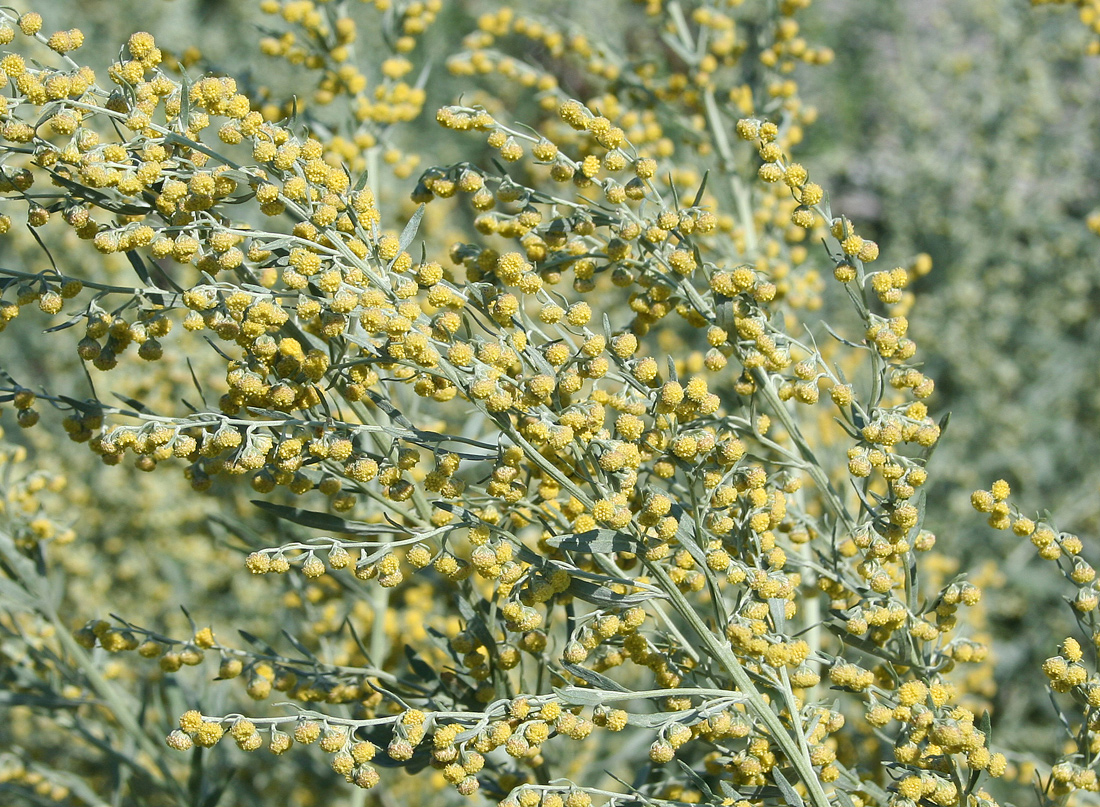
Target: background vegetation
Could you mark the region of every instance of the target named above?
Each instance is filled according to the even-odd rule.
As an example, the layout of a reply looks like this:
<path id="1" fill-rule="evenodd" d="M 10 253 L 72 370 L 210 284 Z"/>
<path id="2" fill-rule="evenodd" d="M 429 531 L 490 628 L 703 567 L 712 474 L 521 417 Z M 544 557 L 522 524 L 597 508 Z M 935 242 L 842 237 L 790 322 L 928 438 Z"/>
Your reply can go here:
<path id="1" fill-rule="evenodd" d="M 726 204 L 700 106 L 670 87 L 656 100 L 622 77 L 651 54 L 670 69 L 684 68 L 666 41 L 678 15 L 713 6 L 735 18 L 745 51 L 737 67 L 756 99 L 722 100 L 727 118 L 788 116 L 800 130 L 783 144 L 863 236 L 876 241 L 884 264 L 908 266 L 911 280 L 892 312 L 907 315 L 925 375 L 936 381 L 929 407 L 952 416 L 928 468 L 924 526 L 937 534 L 935 551 L 924 557 L 931 589 L 967 580 L 985 592 L 980 604 L 968 610 L 960 637 L 990 647 L 984 662 L 952 672 L 964 704 L 993 715 L 993 746 L 1007 755 L 1011 770 L 982 793 L 1003 803 L 1035 804 L 1033 785 L 1069 747 L 1041 665 L 1075 628 L 1064 578 L 1025 538 L 991 529 L 971 506 L 971 492 L 1006 479 L 1021 512 L 1042 513 L 1086 542 L 1081 557 L 1094 561 L 1100 520 L 1100 273 L 1096 258 L 1100 180 L 1100 71 L 1089 3 L 1033 5 L 1019 0 L 901 3 L 849 0 L 723 3 L 524 2 L 516 15 L 592 43 L 591 55 L 557 55 L 547 38 L 493 21 L 506 5 L 493 3 L 109 2 L 36 2 L 44 32 L 79 27 L 85 44 L 72 55 L 110 88 L 107 69 L 136 30 L 154 33 L 169 75 L 230 75 L 268 121 L 287 119 L 325 144 L 326 158 L 368 178 L 385 231 L 400 233 L 424 199 L 424 169 L 465 162 L 491 173 L 501 149 L 434 123 L 442 105 L 484 106 L 504 126 L 524 125 L 570 144 L 557 112 L 560 99 L 575 96 L 610 118 L 640 109 L 636 130 L 659 129 L 642 150 L 667 162 L 677 188 L 706 186 Z M 10 803 L 115 804 L 384 803 L 459 797 L 440 771 L 382 771 L 382 786 L 359 791 L 330 770 L 331 755 L 300 747 L 279 758 L 228 747 L 177 755 L 162 742 L 189 708 L 209 715 L 286 713 L 255 698 L 260 672 L 226 684 L 225 654 L 208 646 L 201 664 L 163 662 L 168 637 L 191 639 L 197 627 L 212 625 L 219 641 L 273 659 L 347 658 L 352 626 L 376 669 L 406 676 L 426 662 L 405 658 L 406 645 L 430 654 L 431 628 L 453 637 L 470 624 L 469 615 L 437 608 L 438 579 L 418 574 L 380 598 L 350 576 L 248 575 L 245 555 L 317 534 L 250 503 L 258 495 L 245 478 L 218 479 L 199 493 L 176 459 L 147 474 L 132 455 L 112 466 L 64 436 L 61 412 L 40 399 L 41 426 L 21 430 L 13 403 L 3 404 L 4 457 L 5 608 L 0 653 L 4 717 L 0 725 L 0 791 Z M 108 374 L 85 369 L 71 333 L 42 333 L 67 319 L 27 306 L 0 338 L 0 365 L 13 385 L 48 394 L 170 413 L 225 384 L 225 363 L 193 332 L 162 362 L 147 365 L 130 355 Z M 349 57 L 374 88 L 406 82 L 424 92 L 392 119 L 355 120 L 354 102 L 293 52 L 309 41 L 308 14 L 356 19 L 358 37 Z M 133 284 L 133 268 L 124 254 L 102 254 L 55 217 L 33 237 L 15 209 L 26 201 L 11 192 L 0 210 L 16 221 L 0 243 L 0 268 L 33 274 L 78 264 L 93 282 Z M 792 322 L 822 339 L 821 321 L 847 333 L 857 322 L 824 251 L 806 238 L 806 264 L 782 256 L 759 269 L 783 288 Z M 653 739 L 598 730 L 556 774 L 611 791 Z M 798 19 L 798 33 L 819 56 L 792 69 L 794 110 L 767 96 L 760 45 L 778 19 Z M 453 244 L 478 241 L 473 212 L 438 198 L 426 207 L 409 252 L 444 262 Z M 686 324 L 666 324 L 654 343 L 697 372 L 706 347 Z M 79 629 L 113 614 L 128 622 L 138 655 L 104 648 L 105 625 L 82 647 Z M 656 802 L 706 801 L 706 791 L 677 771 L 646 792 Z M 814 435 L 823 466 L 844 468 L 847 439 L 829 426 L 830 413 Z M 382 59 L 394 57 L 402 36 L 414 37 L 410 74 L 387 79 Z M 527 64 L 557 80 L 550 104 L 520 78 Z M 722 167 L 752 179 L 760 162 L 751 148 L 736 142 L 736 162 Z M 473 797 L 502 799 L 523 777 L 510 770 Z M 483 71 L 467 56 L 490 31 L 486 52 L 513 60 Z M 839 750 L 853 758 L 877 753 L 870 729 Z M 312 700 L 309 708 L 355 718 L 353 705 Z M 18 614 L 30 598 L 50 605 L 33 620 Z M 276 494 L 272 500 L 317 510 L 323 505 Z M 1080 803 L 1095 803 L 1095 787 L 1079 787 Z M 769 792 L 751 803 L 773 803 L 789 794 Z M 759 209 L 781 204 L 757 189 Z"/>

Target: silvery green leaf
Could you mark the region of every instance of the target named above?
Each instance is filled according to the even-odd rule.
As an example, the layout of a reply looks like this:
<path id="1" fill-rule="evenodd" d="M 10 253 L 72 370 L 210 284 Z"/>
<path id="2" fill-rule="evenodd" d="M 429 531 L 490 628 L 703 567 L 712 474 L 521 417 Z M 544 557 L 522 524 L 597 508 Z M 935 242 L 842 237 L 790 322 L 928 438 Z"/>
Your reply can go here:
<path id="1" fill-rule="evenodd" d="M 33 611 L 37 602 L 36 598 L 12 580 L 0 577 L 0 601 L 6 609 L 21 612 Z"/>
<path id="2" fill-rule="evenodd" d="M 113 392 L 113 395 L 135 411 L 139 413 L 147 414 L 152 411 L 144 404 L 142 402 L 130 397 Z"/>
<path id="3" fill-rule="evenodd" d="M 516 559 L 525 563 L 538 567 L 542 567 L 546 562 L 545 558 L 539 555 L 524 545 L 520 545 L 515 547 L 514 551 Z"/>
<path id="4" fill-rule="evenodd" d="M 411 243 L 415 236 L 424 215 L 425 205 L 421 204 L 404 228 L 399 239 L 399 250 L 404 251 Z M 392 268 L 392 261 L 390 265 Z"/>
<path id="5" fill-rule="evenodd" d="M 282 632 L 284 636 L 294 647 L 300 653 L 305 657 L 315 662 L 319 661 L 315 655 L 298 639 L 285 629 Z"/>
<path id="6" fill-rule="evenodd" d="M 693 516 L 680 505 L 675 505 L 671 512 L 678 522 L 676 537 L 677 541 L 688 551 L 697 564 L 705 568 L 707 564 L 705 554 L 696 541 L 696 524 Z"/>
<path id="7" fill-rule="evenodd" d="M 14 541 L 8 533 L 0 533 L 0 555 L 6 567 L 7 577 L 0 577 L 0 597 L 12 607 L 22 610 L 37 610 L 40 600 L 48 599 L 46 590 L 39 587 L 45 584 L 44 569 L 40 570 L 35 562 L 16 549 Z"/>
<path id="8" fill-rule="evenodd" d="M 787 804 L 791 807 L 804 807 L 804 803 L 802 799 L 789 782 L 777 768 L 773 768 L 771 772 L 772 777 L 783 794 Z"/>
<path id="9" fill-rule="evenodd" d="M 716 796 L 707 782 L 688 763 L 678 758 L 675 760 L 685 774 L 699 790 L 707 796 L 709 800 L 713 800 Z"/>
<path id="10" fill-rule="evenodd" d="M 776 631 L 781 633 L 784 631 L 786 619 L 786 606 L 787 600 L 779 598 L 773 598 L 768 600 L 770 612 Z"/>
<path id="11" fill-rule="evenodd" d="M 740 798 L 741 796 L 740 792 L 736 790 L 724 779 L 720 779 L 718 783 L 725 797 L 731 799 Z"/>
<path id="12" fill-rule="evenodd" d="M 251 503 L 281 519 L 304 526 L 329 532 L 359 535 L 392 534 L 401 531 L 388 524 L 372 524 L 348 520 L 332 514 L 280 505 L 260 500 L 252 500 Z"/>
<path id="13" fill-rule="evenodd" d="M 620 594 L 605 586 L 581 578 L 572 573 L 567 593 L 578 599 L 596 605 L 606 607 L 631 606 L 643 603 L 654 599 L 654 594 L 645 591 L 627 594 Z"/>
<path id="14" fill-rule="evenodd" d="M 675 713 L 667 712 L 656 712 L 658 713 L 636 714 L 632 713 L 628 714 L 628 724 L 644 728 L 657 728 L 665 725 L 684 717 L 688 713 L 680 712 Z"/>
<path id="15" fill-rule="evenodd" d="M 272 251 L 283 249 L 296 245 L 298 243 L 297 239 L 287 236 L 270 239 L 263 242 L 264 249 Z"/>
<path id="16" fill-rule="evenodd" d="M 466 624 L 466 630 L 473 634 L 475 638 L 487 647 L 495 647 L 496 641 L 487 626 L 483 615 L 474 605 L 463 598 L 458 598 L 458 606 L 460 613 Z"/>
<path id="17" fill-rule="evenodd" d="M 412 671 L 423 681 L 428 682 L 433 682 L 438 680 L 438 676 L 434 668 L 422 659 L 411 646 L 406 644 L 404 648 L 404 653 Z"/>
<path id="18" fill-rule="evenodd" d="M 628 692 L 630 691 L 612 679 L 597 672 L 578 665 L 567 662 L 563 664 L 564 669 L 576 676 L 601 689 L 616 692 Z"/>
<path id="19" fill-rule="evenodd" d="M 587 706 L 593 706 L 602 705 L 604 700 L 604 693 L 598 690 L 584 688 L 573 686 L 569 686 L 555 689 L 555 693 L 566 705 Z"/>
<path id="20" fill-rule="evenodd" d="M 242 629 L 238 629 L 238 634 L 249 643 L 271 656 L 278 656 L 277 652 L 273 647 L 257 637 Z"/>
<path id="21" fill-rule="evenodd" d="M 638 543 L 633 537 L 626 533 L 605 529 L 595 529 L 580 533 L 567 533 L 556 535 L 545 540 L 548 545 L 564 550 L 598 554 L 617 552 L 635 552 L 638 548 Z"/>
<path id="22" fill-rule="evenodd" d="M 51 333 L 67 329 L 86 319 L 85 313 L 81 311 L 69 318 L 67 321 L 43 330 L 44 333 Z"/>

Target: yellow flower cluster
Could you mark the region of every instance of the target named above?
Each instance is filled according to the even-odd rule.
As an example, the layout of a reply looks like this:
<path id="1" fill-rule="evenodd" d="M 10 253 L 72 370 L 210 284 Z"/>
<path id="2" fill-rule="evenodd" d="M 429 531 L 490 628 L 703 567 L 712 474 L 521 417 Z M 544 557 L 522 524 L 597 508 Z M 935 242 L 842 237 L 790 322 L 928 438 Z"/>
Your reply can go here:
<path id="1" fill-rule="evenodd" d="M 619 750 L 647 768 L 637 798 L 658 803 L 705 801 L 701 781 L 722 783 L 728 805 L 752 790 L 810 806 L 995 803 L 972 783 L 1006 774 L 1007 763 L 950 680 L 954 666 L 987 660 L 981 636 L 959 635 L 959 609 L 978 605 L 982 589 L 962 577 L 934 583 L 925 573 L 937 537 L 925 527 L 930 455 L 944 433 L 909 324 L 914 282 L 932 269 L 924 253 L 879 271 L 880 246 L 860 233 L 793 154 L 817 112 L 800 100 L 796 70 L 833 59 L 805 39 L 798 14 L 810 3 L 645 2 L 629 7 L 641 47 L 603 45 L 585 28 L 503 7 L 484 13 L 446 63 L 454 79 L 501 90 L 439 107 L 434 120 L 470 157 L 414 172 L 422 155 L 397 150 L 429 97 L 415 51 L 449 9 L 441 0 L 373 0 L 387 50 L 369 70 L 355 49 L 369 36 L 344 3 L 262 0 L 260 9 L 287 27 L 262 39 L 261 52 L 317 74 L 303 121 L 289 119 L 290 108 L 225 75 L 183 76 L 149 33 L 135 33 L 103 77 L 72 59 L 84 36 L 74 29 L 43 35 L 41 17 L 1 11 L 0 43 L 26 36 L 51 49 L 53 63 L 5 52 L 0 73 L 10 90 L 0 110 L 0 195 L 37 232 L 63 231 L 108 268 L 1 269 L 0 331 L 48 318 L 53 333 L 79 326 L 74 349 L 99 386 L 132 355 L 156 364 L 146 383 L 187 387 L 182 405 L 163 411 L 129 395 L 85 401 L 4 382 L 18 425 L 35 426 L 45 405 L 65 412 L 64 430 L 109 465 L 181 465 L 194 491 L 227 490 L 245 476 L 270 522 L 235 532 L 250 586 L 285 586 L 278 606 L 305 612 L 311 634 L 284 655 L 245 631 L 250 649 L 230 648 L 204 627 L 178 638 L 122 620 L 91 619 L 66 640 L 113 655 L 133 650 L 169 674 L 216 659 L 218 679 L 238 679 L 253 702 L 282 692 L 299 710 L 268 715 L 184 713 L 165 741 L 171 749 L 211 748 L 228 735 L 243 752 L 317 744 L 335 773 L 363 789 L 380 783 L 380 766 L 423 770 L 464 798 L 489 791 L 507 807 L 581 807 L 626 797 L 557 775 L 565 737 L 577 772 Z M 1099 595 L 1079 538 L 1020 514 L 1003 479 L 970 499 L 992 526 L 1026 537 L 1078 587 L 1073 607 L 1093 621 Z M 1100 689 L 1074 640 L 1043 665 L 1053 690 L 1096 704 Z M 24 556 L 73 537 L 50 520 L 32 517 L 14 539 Z M 1085 768 L 1070 759 L 1051 773 L 1057 788 L 1097 789 Z M 836 330 L 809 316 L 834 292 L 852 304 Z M 4 508 L 30 507 L 44 480 L 12 486 Z M 378 175 L 380 160 L 407 182 L 398 201 Z M 893 747 L 890 767 L 868 771 L 868 759 Z M 1090 712 L 1084 743 L 1097 752 Z"/>
<path id="2" fill-rule="evenodd" d="M 415 61 L 419 41 L 427 34 L 443 7 L 442 0 L 401 4 L 398 11 L 387 1 L 373 2 L 375 16 L 367 25 L 347 8 L 336 9 L 310 0 L 266 0 L 259 5 L 263 13 L 280 18 L 287 28 L 281 33 L 271 32 L 260 40 L 259 47 L 263 55 L 284 60 L 300 74 L 305 70 L 314 77 L 311 99 L 317 110 L 344 105 L 351 113 L 350 120 L 332 121 L 326 125 L 325 158 L 334 165 L 344 164 L 361 173 L 379 151 L 398 177 L 407 177 L 416 167 L 419 155 L 402 153 L 387 133 L 393 126 L 413 121 L 421 114 L 426 98 L 424 78 Z M 272 97 L 259 109 L 270 122 L 308 108 L 296 87 L 294 96 L 281 101 Z M 363 38 L 374 28 L 381 28 L 381 39 L 389 54 L 376 65 L 377 76 L 363 70 L 359 56 L 382 44 Z"/>

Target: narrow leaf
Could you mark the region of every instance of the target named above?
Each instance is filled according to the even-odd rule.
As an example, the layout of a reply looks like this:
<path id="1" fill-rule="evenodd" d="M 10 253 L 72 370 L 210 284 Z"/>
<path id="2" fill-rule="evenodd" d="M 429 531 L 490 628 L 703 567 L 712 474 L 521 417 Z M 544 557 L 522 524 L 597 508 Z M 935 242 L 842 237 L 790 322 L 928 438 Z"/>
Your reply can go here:
<path id="1" fill-rule="evenodd" d="M 405 644 L 404 649 L 405 655 L 413 672 L 422 680 L 428 682 L 433 682 L 439 679 L 433 667 L 421 659 L 414 649 L 409 645 Z"/>
<path id="2" fill-rule="evenodd" d="M 151 413 L 151 410 L 138 400 L 114 392 L 113 395 L 135 411 L 142 414 L 147 414 Z"/>
<path id="3" fill-rule="evenodd" d="M 603 693 L 598 690 L 589 689 L 573 686 L 569 686 L 561 688 L 555 688 L 555 692 L 563 703 L 570 705 L 587 706 L 594 706 L 603 704 Z"/>
<path id="4" fill-rule="evenodd" d="M 592 685 L 604 690 L 616 692 L 627 692 L 631 691 L 624 687 L 614 680 L 595 671 L 568 662 L 563 664 L 564 669 Z"/>
<path id="5" fill-rule="evenodd" d="M 311 511 L 259 500 L 251 500 L 252 504 L 281 519 L 304 526 L 324 531 L 354 535 L 368 535 L 391 534 L 401 531 L 387 524 L 370 524 L 363 522 L 351 521 L 335 515 L 317 511 Z"/>
<path id="6" fill-rule="evenodd" d="M 152 280 L 147 268 L 139 254 L 134 250 L 127 250 L 125 254 L 132 267 L 139 278 L 144 283 L 148 286 L 155 285 Z"/>
<path id="7" fill-rule="evenodd" d="M 425 205 L 421 204 L 404 228 L 399 239 L 399 250 L 404 251 L 414 239 L 424 215 Z"/>
<path id="8" fill-rule="evenodd" d="M 631 606 L 653 600 L 654 596 L 651 592 L 641 592 L 629 594 L 620 594 L 608 587 L 591 582 L 572 575 L 567 592 L 572 596 L 589 603 L 603 607 L 612 607 Z"/>
<path id="9" fill-rule="evenodd" d="M 704 173 L 704 174 L 699 188 L 691 207 L 698 207 L 702 200 L 709 176 L 709 170 Z"/>
<path id="10" fill-rule="evenodd" d="M 791 807 L 805 807 L 804 803 L 802 799 L 789 782 L 777 768 L 773 768 L 771 772 L 774 780 L 779 788 L 782 792 L 787 804 Z"/>
<path id="11" fill-rule="evenodd" d="M 20 612 L 34 612 L 37 599 L 16 583 L 8 579 L 0 577 L 0 601 L 5 609 Z"/>
<path id="12" fill-rule="evenodd" d="M 282 632 L 284 636 L 295 648 L 300 653 L 308 659 L 314 662 L 318 661 L 317 657 L 298 639 L 284 628 Z"/>
<path id="13" fill-rule="evenodd" d="M 42 332 L 47 333 L 55 332 L 71 328 L 86 318 L 84 312 L 79 312 L 64 322 L 46 329 Z"/>
<path id="14" fill-rule="evenodd" d="M 250 644 L 260 649 L 267 654 L 273 656 L 278 656 L 277 651 L 267 643 L 243 629 L 239 629 L 238 634 Z"/>
<path id="15" fill-rule="evenodd" d="M 636 552 L 639 547 L 637 541 L 627 533 L 604 529 L 595 529 L 580 533 L 567 533 L 556 535 L 546 539 L 546 543 L 553 547 L 568 551 L 574 551 L 592 554 L 599 554 L 617 552 Z"/>

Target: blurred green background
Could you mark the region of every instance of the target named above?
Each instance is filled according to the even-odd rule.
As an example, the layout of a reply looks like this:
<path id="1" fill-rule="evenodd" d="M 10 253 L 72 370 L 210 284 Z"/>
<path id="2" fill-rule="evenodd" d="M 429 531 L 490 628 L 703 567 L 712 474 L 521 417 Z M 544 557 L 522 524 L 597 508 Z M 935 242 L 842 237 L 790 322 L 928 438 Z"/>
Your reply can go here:
<path id="1" fill-rule="evenodd" d="M 1019 752 L 1057 741 L 1038 666 L 1069 628 L 1057 572 L 1037 561 L 1028 541 L 990 530 L 969 507 L 969 492 L 1005 477 L 1023 508 L 1049 510 L 1056 525 L 1080 534 L 1094 563 L 1100 521 L 1100 237 L 1088 230 L 1085 218 L 1100 205 L 1100 59 L 1083 55 L 1087 34 L 1070 8 L 1033 6 L 1024 0 L 888 3 L 872 0 L 820 0 L 802 17 L 806 39 L 834 48 L 835 63 L 799 73 L 803 97 L 821 113 L 794 155 L 831 194 L 832 205 L 880 243 L 883 263 L 901 263 L 919 251 L 932 255 L 935 269 L 917 282 L 911 329 L 937 387 L 932 409 L 952 412 L 950 427 L 934 458 L 927 512 L 943 553 L 987 582 L 983 629 L 994 639 L 996 743 Z M 129 467 L 104 468 L 81 447 L 58 441 L 41 428 L 22 434 L 7 409 L 0 418 L 9 438 L 27 441 L 37 466 L 66 468 L 70 485 L 58 507 L 77 523 L 80 538 L 67 552 L 71 600 L 88 616 L 104 616 L 105 607 L 181 633 L 180 603 L 203 604 L 222 622 L 261 632 L 267 609 L 295 601 L 290 589 L 273 602 L 271 589 L 239 575 L 240 558 L 209 514 L 254 518 L 247 488 L 194 496 L 177 473 L 142 474 Z M 153 31 L 161 48 L 180 54 L 193 44 L 202 50 L 201 65 L 291 94 L 298 79 L 293 69 L 258 55 L 255 43 L 271 19 L 245 0 L 86 0 L 82 3 L 42 0 L 34 4 L 50 29 L 77 25 L 87 36 L 82 58 L 103 69 L 134 30 Z M 5 354 L 0 364 L 28 387 L 65 377 L 76 391 L 86 382 L 75 358 L 21 326 L 18 351 Z M 430 121 L 438 105 L 455 101 L 456 81 L 430 81 L 423 123 L 400 133 L 412 152 L 429 153 L 447 136 Z M 445 3 L 443 18 L 427 36 L 428 47 L 449 53 L 446 37 L 473 29 L 477 13 L 499 4 L 465 0 Z M 0 261 L 12 267 L 42 261 L 33 243 L 0 241 Z M 601 3 L 599 28 L 615 31 L 637 15 L 636 3 Z M 561 18 L 592 19 L 588 2 L 524 3 Z M 285 607 L 288 627 L 318 618 L 307 601 L 296 611 Z M 414 181 L 388 177 L 383 192 L 404 200 Z M 190 381 L 183 373 L 160 396 L 184 395 Z M 0 725 L 0 747 L 23 729 Z M 335 786 L 319 761 L 316 781 Z M 255 788 L 272 786 L 258 769 Z M 823 318 L 838 298 L 827 298 Z"/>

